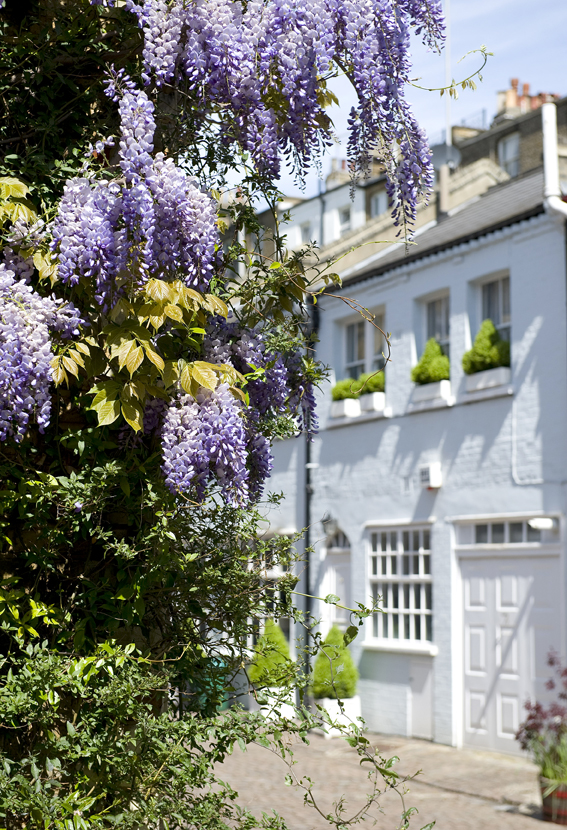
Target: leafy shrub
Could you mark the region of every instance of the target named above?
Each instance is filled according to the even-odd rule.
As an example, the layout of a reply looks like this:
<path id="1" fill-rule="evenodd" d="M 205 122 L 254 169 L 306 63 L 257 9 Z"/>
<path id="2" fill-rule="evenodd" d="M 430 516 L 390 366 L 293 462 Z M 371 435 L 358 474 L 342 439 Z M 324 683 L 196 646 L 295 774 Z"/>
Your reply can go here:
<path id="1" fill-rule="evenodd" d="M 414 382 L 422 385 L 450 378 L 450 365 L 449 358 L 443 354 L 442 350 L 438 342 L 434 338 L 430 338 L 427 342 L 421 358 L 417 365 L 412 370 L 411 377 Z"/>
<path id="2" fill-rule="evenodd" d="M 349 650 L 344 643 L 343 633 L 335 624 L 329 632 L 316 659 L 313 674 L 312 693 L 315 698 L 349 699 L 355 696 L 358 677 L 358 671 L 353 661 Z"/>
<path id="3" fill-rule="evenodd" d="M 540 769 L 541 775 L 557 783 L 567 782 L 567 705 L 567 667 L 563 667 L 557 654 L 552 650 L 547 656 L 547 663 L 554 671 L 555 677 L 547 681 L 546 686 L 549 691 L 559 688 L 556 701 L 545 707 L 538 701 L 525 703 L 527 719 L 521 723 L 516 738 L 523 749 L 529 752 Z"/>
<path id="4" fill-rule="evenodd" d="M 264 630 L 255 647 L 255 655 L 249 670 L 249 677 L 251 682 L 260 687 L 282 687 L 290 684 L 293 674 L 293 664 L 290 658 L 288 643 L 280 627 L 271 619 L 267 619 Z"/>
<path id="5" fill-rule="evenodd" d="M 503 366 L 510 366 L 510 345 L 508 341 L 502 340 L 491 319 L 486 319 L 482 323 L 476 337 L 472 349 L 463 354 L 462 365 L 466 374 L 472 374 L 482 371 Z"/>
<path id="6" fill-rule="evenodd" d="M 358 379 L 348 378 L 338 381 L 332 390 L 332 399 L 335 401 L 352 398 L 356 399 L 365 394 L 369 394 L 375 392 L 383 392 L 385 387 L 385 380 L 384 371 L 372 373 L 364 373 L 360 375 Z"/>

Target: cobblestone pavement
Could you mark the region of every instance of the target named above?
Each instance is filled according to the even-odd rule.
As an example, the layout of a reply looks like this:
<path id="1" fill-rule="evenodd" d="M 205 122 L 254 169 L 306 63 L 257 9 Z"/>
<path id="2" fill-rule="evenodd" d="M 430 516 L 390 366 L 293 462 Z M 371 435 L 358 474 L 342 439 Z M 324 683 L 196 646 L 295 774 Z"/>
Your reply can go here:
<path id="1" fill-rule="evenodd" d="M 388 736 L 367 735 L 385 757 L 396 755 L 401 759 L 395 768 L 400 774 L 410 774 L 422 769 L 422 774 L 408 785 L 407 806 L 415 806 L 420 813 L 412 819 L 410 826 L 417 830 L 433 820 L 437 830 L 537 830 L 541 825 L 541 804 L 537 781 L 537 768 L 525 759 L 468 750 L 460 750 L 428 742 Z M 329 830 L 329 825 L 310 807 L 304 806 L 302 793 L 298 788 L 285 785 L 286 765 L 267 749 L 251 745 L 244 754 L 237 748 L 219 769 L 220 776 L 239 792 L 239 803 L 258 815 L 275 811 L 285 818 L 291 830 Z M 323 812 L 330 812 L 334 801 L 344 794 L 353 813 L 365 802 L 366 765 L 360 766 L 355 752 L 341 739 L 326 740 L 319 735 L 311 735 L 309 747 L 300 743 L 295 746 L 296 774 L 309 776 L 315 783 L 314 792 Z M 383 813 L 373 811 L 377 830 L 396 830 L 401 812 L 399 798 L 390 792 L 381 803 Z"/>

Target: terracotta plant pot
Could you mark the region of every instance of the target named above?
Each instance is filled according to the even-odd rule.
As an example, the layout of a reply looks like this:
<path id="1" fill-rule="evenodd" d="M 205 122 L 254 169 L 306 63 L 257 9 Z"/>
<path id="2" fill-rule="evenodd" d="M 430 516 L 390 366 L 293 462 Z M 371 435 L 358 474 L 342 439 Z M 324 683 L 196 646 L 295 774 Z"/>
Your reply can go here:
<path id="1" fill-rule="evenodd" d="M 540 775 L 540 785 L 542 794 L 543 816 L 544 820 L 561 825 L 567 825 L 567 782 L 559 783 L 553 791 L 546 795 L 546 793 L 556 782 L 550 780 Z"/>

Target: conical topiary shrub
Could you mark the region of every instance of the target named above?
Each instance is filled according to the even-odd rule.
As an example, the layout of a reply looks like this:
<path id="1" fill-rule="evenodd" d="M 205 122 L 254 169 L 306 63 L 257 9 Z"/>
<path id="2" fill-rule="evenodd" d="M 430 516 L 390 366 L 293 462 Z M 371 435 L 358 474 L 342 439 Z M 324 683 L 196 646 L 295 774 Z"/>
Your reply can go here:
<path id="1" fill-rule="evenodd" d="M 449 358 L 443 354 L 442 350 L 438 342 L 434 338 L 430 338 L 427 342 L 421 358 L 417 365 L 412 370 L 411 377 L 414 382 L 421 385 L 448 379 L 450 378 L 450 365 Z"/>
<path id="2" fill-rule="evenodd" d="M 463 355 L 462 364 L 465 374 L 471 374 L 503 366 L 510 367 L 510 345 L 508 341 L 502 340 L 491 319 L 486 319 L 482 323 L 476 337 L 472 348 Z"/>
<path id="3" fill-rule="evenodd" d="M 266 619 L 264 631 L 254 648 L 255 654 L 248 673 L 250 681 L 258 687 L 284 687 L 288 685 L 293 673 L 293 664 L 290 658 L 288 643 L 280 627 L 271 619 Z"/>
<path id="4" fill-rule="evenodd" d="M 329 632 L 316 659 L 313 674 L 312 691 L 314 698 L 348 699 L 355 696 L 358 677 L 358 672 L 351 656 L 349 649 L 344 644 L 343 633 L 335 624 Z"/>

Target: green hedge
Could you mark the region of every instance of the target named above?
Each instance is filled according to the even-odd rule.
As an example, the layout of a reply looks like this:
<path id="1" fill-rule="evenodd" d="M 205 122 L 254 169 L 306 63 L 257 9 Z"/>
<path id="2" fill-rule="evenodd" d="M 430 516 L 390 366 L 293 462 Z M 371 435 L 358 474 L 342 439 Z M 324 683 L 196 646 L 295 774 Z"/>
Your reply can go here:
<path id="1" fill-rule="evenodd" d="M 329 632 L 316 659 L 313 673 L 312 692 L 314 698 L 348 699 L 355 696 L 358 678 L 358 671 L 352 659 L 349 649 L 344 644 L 343 633 L 335 624 Z"/>
<path id="2" fill-rule="evenodd" d="M 421 358 L 419 362 L 412 370 L 411 377 L 414 382 L 421 385 L 451 378 L 450 377 L 450 365 L 449 358 L 443 354 L 442 350 L 438 342 L 434 338 L 430 338 L 427 342 Z"/>
<path id="3" fill-rule="evenodd" d="M 501 339 L 491 319 L 486 319 L 482 323 L 476 337 L 472 348 L 463 355 L 462 364 L 465 374 L 471 374 L 502 366 L 510 367 L 510 342 Z"/>
<path id="4" fill-rule="evenodd" d="M 338 381 L 332 389 L 332 399 L 336 401 L 351 398 L 358 399 L 361 395 L 377 392 L 383 392 L 385 388 L 385 378 L 383 370 L 375 373 L 365 373 L 360 375 L 356 380 L 348 378 Z"/>
<path id="5" fill-rule="evenodd" d="M 288 685 L 293 674 L 293 664 L 290 658 L 288 643 L 280 627 L 271 619 L 266 619 L 264 631 L 254 648 L 255 654 L 248 673 L 251 682 L 260 687 L 284 687 Z"/>

